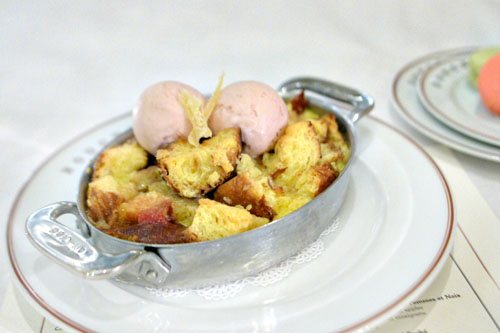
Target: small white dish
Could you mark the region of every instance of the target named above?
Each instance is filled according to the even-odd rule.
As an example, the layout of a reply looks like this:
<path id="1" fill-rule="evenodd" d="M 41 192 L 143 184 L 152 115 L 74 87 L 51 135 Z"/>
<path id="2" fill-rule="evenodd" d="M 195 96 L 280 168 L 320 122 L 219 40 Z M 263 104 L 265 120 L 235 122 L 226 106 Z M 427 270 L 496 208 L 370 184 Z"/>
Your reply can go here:
<path id="1" fill-rule="evenodd" d="M 353 168 L 345 202 L 338 216 L 342 225 L 335 238 L 325 244 L 324 252 L 311 262 L 298 266 L 285 279 L 266 287 L 248 286 L 234 297 L 220 301 L 207 300 L 197 296 L 160 299 L 139 297 L 108 281 L 90 281 L 73 275 L 48 259 L 32 246 L 25 234 L 25 221 L 30 213 L 48 203 L 64 200 L 74 200 L 78 189 L 78 179 L 85 165 L 100 147 L 132 124 L 129 114 L 84 134 L 63 148 L 44 163 L 32 176 L 17 198 L 10 214 L 7 233 L 7 246 L 16 285 L 24 297 L 50 320 L 69 331 L 118 331 L 131 332 L 166 331 L 170 332 L 203 330 L 211 332 L 230 331 L 236 332 L 265 331 L 287 332 L 294 331 L 337 331 L 364 328 L 379 324 L 394 315 L 426 289 L 437 275 L 448 257 L 455 222 L 452 197 L 443 175 L 431 158 L 414 142 L 403 134 L 373 117 L 364 118 L 358 125 L 359 149 Z"/>
<path id="2" fill-rule="evenodd" d="M 483 142 L 472 138 L 450 128 L 430 114 L 422 104 L 417 93 L 420 77 L 430 68 L 448 59 L 467 55 L 478 48 L 468 48 L 435 53 L 424 56 L 412 61 L 403 67 L 396 75 L 393 81 L 392 90 L 392 104 L 396 110 L 408 124 L 424 135 L 462 153 L 488 160 L 500 163 L 500 147 Z"/>
<path id="3" fill-rule="evenodd" d="M 448 58 L 431 67 L 421 76 L 418 86 L 418 94 L 422 103 L 431 114 L 448 126 L 460 132 L 473 138 L 493 145 L 500 146 L 500 117 L 487 110 L 482 102 L 477 90 L 470 82 L 469 77 L 468 62 L 472 52 Z"/>

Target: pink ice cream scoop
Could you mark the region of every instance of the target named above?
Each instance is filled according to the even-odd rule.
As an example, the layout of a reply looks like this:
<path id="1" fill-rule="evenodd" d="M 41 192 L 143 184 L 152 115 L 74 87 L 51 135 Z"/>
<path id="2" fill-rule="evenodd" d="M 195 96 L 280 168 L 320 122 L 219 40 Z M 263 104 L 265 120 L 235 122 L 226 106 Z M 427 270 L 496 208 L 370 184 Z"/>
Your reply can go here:
<path id="1" fill-rule="evenodd" d="M 287 125 L 288 119 L 288 113 L 286 105 L 284 101 L 274 89 L 262 83 L 251 81 L 243 81 L 229 85 L 222 90 L 216 106 L 209 119 L 209 128 L 216 134 L 226 128 L 235 127 L 240 127 L 242 134 L 242 140 L 245 144 L 244 152 L 254 156 L 259 155 L 270 150 L 283 129 Z"/>
<path id="2" fill-rule="evenodd" d="M 166 81 L 157 83 L 149 87 L 142 93 L 136 106 L 133 111 L 133 132 L 140 145 L 145 149 L 152 154 L 156 154 L 157 149 L 161 146 L 175 141 L 180 137 L 187 137 L 192 129 L 192 125 L 188 119 L 185 111 L 178 99 L 180 92 L 185 89 L 189 94 L 200 99 L 205 105 L 205 98 L 199 91 L 187 85 L 178 82 L 170 81 Z"/>

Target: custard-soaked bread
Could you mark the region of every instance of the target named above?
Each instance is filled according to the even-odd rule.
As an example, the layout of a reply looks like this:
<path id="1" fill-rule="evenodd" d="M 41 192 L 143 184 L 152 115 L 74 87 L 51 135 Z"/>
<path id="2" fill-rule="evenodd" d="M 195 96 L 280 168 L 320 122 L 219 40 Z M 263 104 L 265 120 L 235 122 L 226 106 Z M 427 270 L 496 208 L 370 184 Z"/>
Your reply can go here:
<path id="1" fill-rule="evenodd" d="M 259 164 L 257 160 L 253 159 L 247 154 L 241 154 L 240 158 L 237 163 L 237 176 L 218 187 L 214 195 L 214 199 L 220 202 L 233 206 L 239 205 L 244 207 L 254 215 L 267 218 L 272 220 L 276 213 L 272 207 L 275 200 L 275 195 L 274 191 L 271 187 L 269 180 L 269 176 L 263 165 Z"/>
<path id="2" fill-rule="evenodd" d="M 175 217 L 172 202 L 167 198 L 155 192 L 148 192 L 146 193 L 141 193 L 132 199 L 121 204 L 118 208 L 114 217 L 115 221 L 111 224 L 119 223 L 120 225 L 143 223 L 158 223 L 175 222 Z"/>
<path id="3" fill-rule="evenodd" d="M 157 165 L 150 166 L 146 151 L 132 140 L 105 150 L 95 163 L 92 181 L 88 187 L 88 214 L 100 229 L 111 235 L 132 241 L 148 243 L 172 243 L 206 241 L 234 235 L 257 227 L 282 217 L 302 207 L 327 188 L 342 171 L 349 158 L 350 151 L 332 114 L 319 114 L 298 100 L 297 111 L 289 106 L 289 124 L 274 146 L 274 150 L 256 158 L 241 153 L 242 146 L 239 129 L 227 129 L 196 147 L 181 139 L 157 152 Z M 214 199 L 198 198 L 215 188 Z"/>
<path id="4" fill-rule="evenodd" d="M 277 142 L 274 153 L 264 155 L 262 165 L 245 154 L 241 155 L 237 168 L 237 176 L 220 186 L 215 193 L 214 200 L 230 205 L 240 205 L 248 209 L 252 214 L 270 219 L 282 217 L 306 204 L 330 185 L 337 176 L 337 172 L 328 161 L 323 161 L 320 140 L 326 140 L 328 135 L 328 122 L 318 119 L 316 126 L 309 121 L 300 121 L 292 125 L 288 126 L 283 136 Z M 329 155 L 330 159 L 335 157 L 333 151 Z"/>
<path id="5" fill-rule="evenodd" d="M 138 193 L 133 185 L 128 183 L 124 184 L 120 184 L 112 175 L 106 175 L 94 180 L 88 185 L 87 196 L 87 202 L 88 212 L 93 221 L 110 221 L 116 208 L 122 203 L 134 197 Z"/>
<path id="6" fill-rule="evenodd" d="M 321 118 L 319 120 L 305 121 L 301 121 L 288 127 L 283 137 L 279 140 L 275 149 L 275 157 L 283 161 L 283 169 L 277 169 L 272 162 L 273 157 L 268 159 L 271 163 L 267 163 L 271 172 L 271 179 L 275 189 L 280 189 L 281 193 L 277 196 L 273 208 L 277 213 L 277 218 L 281 217 L 299 208 L 313 199 L 332 183 L 338 174 L 328 161 L 323 161 L 322 148 L 320 141 L 327 140 L 329 134 L 328 123 L 328 118 Z"/>
<path id="7" fill-rule="evenodd" d="M 293 187 L 288 187 L 287 189 L 296 191 L 308 197 L 312 200 L 316 196 L 326 189 L 333 181 L 337 177 L 337 173 L 335 171 L 329 163 L 325 163 L 320 165 L 311 166 L 308 170 L 299 175 L 295 178 L 295 182 Z"/>
<path id="8" fill-rule="evenodd" d="M 184 233 L 185 227 L 175 222 L 175 215 L 173 211 L 173 205 L 171 201 L 155 192 L 148 192 L 146 193 L 141 193 L 131 200 L 121 204 L 115 213 L 115 220 L 113 224 L 108 224 L 101 222 L 97 223 L 98 227 L 112 236 L 135 242 L 160 244 L 175 243 L 182 243 L 188 241 Z"/>
<path id="9" fill-rule="evenodd" d="M 158 164 L 162 171 L 163 176 L 169 183 L 181 196 L 189 198 L 199 197 L 213 189 L 226 180 L 234 170 L 237 159 L 241 152 L 242 147 L 239 129 L 230 128 L 221 132 L 210 139 L 203 141 L 198 148 L 181 139 L 171 144 L 165 149 L 158 150 L 157 157 Z"/>
<path id="10" fill-rule="evenodd" d="M 300 121 L 307 121 L 316 120 L 320 118 L 321 117 L 320 113 L 317 112 L 308 107 L 308 103 L 306 103 L 305 108 L 301 111 L 296 109 L 290 101 L 287 105 L 289 116 L 289 120 L 288 124 L 289 126 L 296 123 Z M 301 103 L 303 102 L 298 102 Z"/>
<path id="11" fill-rule="evenodd" d="M 167 197 L 172 203 L 175 222 L 184 226 L 188 227 L 192 222 L 195 213 L 198 206 L 197 200 L 185 198 L 180 196 L 172 189 L 168 183 L 163 180 L 154 184 L 151 189 Z"/>
<path id="12" fill-rule="evenodd" d="M 105 230 L 126 226 L 137 223 L 144 223 L 173 222 L 188 227 L 191 223 L 198 205 L 196 201 L 180 197 L 161 176 L 161 172 L 157 166 L 151 166 L 147 168 L 133 172 L 128 183 L 121 185 L 110 175 L 96 179 L 89 184 L 88 201 L 88 212 L 93 221 L 97 223 L 98 227 Z"/>
<path id="13" fill-rule="evenodd" d="M 147 164 L 148 160 L 147 152 L 134 140 L 129 140 L 123 144 L 105 149 L 100 155 L 94 165 L 93 179 L 99 178 L 106 175 L 110 175 L 120 182 L 127 182 L 134 171 L 144 168 Z"/>
<path id="14" fill-rule="evenodd" d="M 215 200 L 232 206 L 237 205 L 244 207 L 254 215 L 272 220 L 276 212 L 273 210 L 265 196 L 264 190 L 262 185 L 250 177 L 250 174 L 246 172 L 238 175 L 225 183 L 218 187 L 214 195 Z"/>
<path id="15" fill-rule="evenodd" d="M 328 130 L 327 139 L 337 145 L 345 144 L 345 142 L 343 136 L 339 130 L 335 117 L 333 114 L 325 114 L 319 119 L 323 122 L 327 124 L 328 128 Z"/>
<path id="16" fill-rule="evenodd" d="M 280 186 L 294 187 L 296 178 L 305 172 L 312 166 L 317 164 L 321 157 L 321 147 L 313 126 L 310 121 L 302 121 L 287 127 L 284 134 L 277 142 L 274 150 L 274 154 L 265 154 L 263 157 L 263 164 L 272 176 L 274 181 Z"/>
<path id="17" fill-rule="evenodd" d="M 276 195 L 275 195 L 272 207 L 276 214 L 274 218 L 277 219 L 282 217 L 298 209 L 313 199 L 330 185 L 335 179 L 337 174 L 329 163 L 326 163 L 320 166 L 313 166 L 295 178 L 295 182 L 294 187 L 274 185 Z"/>
<path id="18" fill-rule="evenodd" d="M 156 166 L 149 166 L 149 167 L 139 170 L 131 175 L 130 180 L 134 185 L 139 192 L 146 192 L 150 191 L 152 186 L 156 183 L 160 181 L 166 183 L 161 176 L 161 170 Z"/>
<path id="19" fill-rule="evenodd" d="M 152 166 L 142 169 L 147 164 L 147 153 L 133 141 L 127 141 L 126 143 L 104 150 L 95 164 L 95 170 L 92 182 L 88 185 L 87 204 L 89 216 L 103 229 L 108 229 L 112 226 L 126 225 L 149 218 L 153 221 L 160 219 L 162 213 L 170 221 L 186 226 L 190 225 L 197 207 L 197 202 L 180 197 L 168 184 L 162 177 L 160 170 L 157 166 Z M 169 209 L 168 214 L 164 212 L 158 213 L 162 208 Z M 156 210 L 156 215 L 147 213 L 151 213 Z"/>
<path id="20" fill-rule="evenodd" d="M 264 154 L 263 162 L 270 174 L 269 183 L 275 194 L 274 198 L 266 197 L 271 204 L 271 208 L 276 212 L 275 218 L 280 218 L 299 208 L 313 199 L 330 185 L 339 174 L 330 163 L 337 157 L 334 143 L 329 140 L 331 127 L 330 120 L 336 120 L 328 115 L 315 118 L 314 114 L 309 115 L 307 110 L 302 113 L 300 117 L 308 116 L 311 120 L 297 122 L 287 127 L 285 133 L 277 142 L 274 154 Z M 323 145 L 332 145 L 331 151 L 323 151 Z"/>
<path id="21" fill-rule="evenodd" d="M 194 242 L 212 240 L 230 236 L 259 227 L 269 222 L 269 220 L 265 218 L 255 216 L 243 208 L 230 206 L 208 199 L 200 199 L 198 208 L 195 215 L 191 226 L 184 231 L 189 240 Z"/>
<path id="22" fill-rule="evenodd" d="M 302 114 L 295 114 L 294 119 L 295 119 L 294 123 L 307 120 L 311 123 L 315 131 L 316 137 L 320 143 L 321 158 L 317 164 L 322 165 L 326 162 L 331 164 L 337 175 L 343 170 L 350 155 L 350 150 L 344 139 L 344 138 L 338 127 L 338 124 L 334 115 L 329 113 L 321 116 L 310 109 L 306 109 Z M 292 109 L 291 113 L 295 113 Z"/>
<path id="23" fill-rule="evenodd" d="M 348 145 L 345 141 L 343 136 L 339 129 L 338 124 L 333 114 L 326 114 L 321 117 L 320 121 L 327 124 L 328 128 L 327 135 L 325 139 L 324 143 L 321 144 L 322 156 L 322 162 L 330 162 L 333 168 L 338 175 L 344 168 L 350 156 L 350 149 Z"/>
<path id="24" fill-rule="evenodd" d="M 191 224 L 195 212 L 198 205 L 196 200 L 189 199 L 179 196 L 163 178 L 162 178 L 160 169 L 156 166 L 151 166 L 147 168 L 136 172 L 131 178 L 131 182 L 134 183 L 138 191 L 146 193 L 155 193 L 153 194 L 167 199 L 172 203 L 174 220 L 177 223 L 187 227 Z"/>
<path id="25" fill-rule="evenodd" d="M 107 230 L 103 230 L 107 233 L 112 236 L 134 242 L 154 244 L 166 244 L 185 243 L 189 241 L 184 234 L 185 227 L 175 223 L 168 222 L 166 223 L 144 223 L 119 226 L 114 226 Z"/>
<path id="26" fill-rule="evenodd" d="M 139 146 L 136 141 L 130 140 L 123 144 L 111 147 L 104 150 L 94 164 L 94 171 L 91 184 L 90 182 L 87 192 L 87 204 L 90 217 L 95 221 L 110 221 L 113 215 L 115 210 L 120 204 L 129 200 L 137 194 L 137 190 L 135 186 L 128 182 L 136 171 L 146 166 L 148 158 L 145 150 Z"/>

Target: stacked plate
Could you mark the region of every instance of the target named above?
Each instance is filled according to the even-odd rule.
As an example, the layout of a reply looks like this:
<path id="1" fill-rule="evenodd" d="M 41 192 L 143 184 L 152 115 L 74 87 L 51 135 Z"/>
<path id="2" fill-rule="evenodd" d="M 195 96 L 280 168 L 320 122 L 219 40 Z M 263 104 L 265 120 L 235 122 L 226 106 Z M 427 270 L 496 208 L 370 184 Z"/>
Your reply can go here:
<path id="1" fill-rule="evenodd" d="M 453 149 L 473 156 L 500 163 L 500 117 L 493 114 L 486 109 L 481 100 L 477 90 L 469 80 L 468 62 L 470 57 L 478 48 L 468 48 L 451 50 L 432 54 L 414 60 L 402 68 L 397 74 L 393 82 L 392 91 L 393 104 L 398 112 L 410 125 L 423 134 Z"/>

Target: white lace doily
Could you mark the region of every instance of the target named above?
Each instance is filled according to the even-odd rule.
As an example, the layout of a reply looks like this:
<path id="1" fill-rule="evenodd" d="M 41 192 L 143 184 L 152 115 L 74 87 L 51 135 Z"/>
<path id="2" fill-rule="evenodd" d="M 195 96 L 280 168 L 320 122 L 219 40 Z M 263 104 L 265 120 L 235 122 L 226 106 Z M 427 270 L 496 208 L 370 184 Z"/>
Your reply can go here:
<path id="1" fill-rule="evenodd" d="M 247 277 L 227 283 L 198 288 L 145 288 L 156 297 L 170 298 L 173 297 L 178 298 L 193 294 L 197 295 L 207 300 L 218 301 L 227 299 L 235 296 L 242 291 L 244 287 L 248 285 L 260 287 L 266 287 L 282 280 L 291 273 L 294 266 L 310 262 L 320 256 L 323 252 L 325 245 L 323 241 L 324 237 L 336 231 L 339 225 L 339 218 L 335 218 L 330 226 L 322 232 L 318 239 L 305 248 L 297 254 L 291 257 L 275 266 L 270 268 L 255 275 Z"/>

